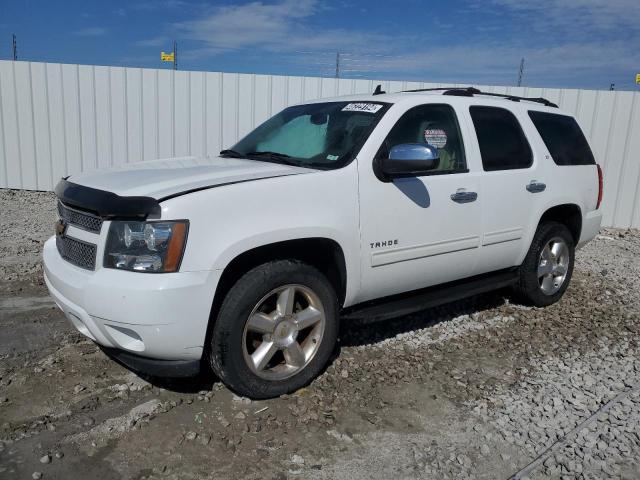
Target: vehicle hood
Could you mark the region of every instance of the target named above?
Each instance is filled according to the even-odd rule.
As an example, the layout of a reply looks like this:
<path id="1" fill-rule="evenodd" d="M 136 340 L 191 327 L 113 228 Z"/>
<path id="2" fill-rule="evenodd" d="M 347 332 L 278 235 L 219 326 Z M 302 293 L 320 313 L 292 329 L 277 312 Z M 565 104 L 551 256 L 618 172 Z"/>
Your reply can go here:
<path id="1" fill-rule="evenodd" d="M 66 180 L 75 184 L 114 193 L 120 196 L 144 196 L 154 198 L 158 201 L 192 191 L 235 183 L 274 177 L 310 173 L 317 170 L 253 160 L 217 157 L 181 157 L 132 163 L 117 167 L 73 175 Z"/>

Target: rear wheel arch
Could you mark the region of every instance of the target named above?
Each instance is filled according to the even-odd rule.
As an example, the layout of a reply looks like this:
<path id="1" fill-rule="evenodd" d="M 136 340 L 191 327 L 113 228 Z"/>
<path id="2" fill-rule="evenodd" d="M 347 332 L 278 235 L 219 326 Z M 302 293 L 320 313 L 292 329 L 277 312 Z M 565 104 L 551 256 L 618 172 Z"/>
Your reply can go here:
<path id="1" fill-rule="evenodd" d="M 576 246 L 580 239 L 582 227 L 582 212 L 579 206 L 575 204 L 568 203 L 554 206 L 547 209 L 540 218 L 536 227 L 537 228 L 544 223 L 554 221 L 562 224 L 566 226 L 570 232 Z"/>

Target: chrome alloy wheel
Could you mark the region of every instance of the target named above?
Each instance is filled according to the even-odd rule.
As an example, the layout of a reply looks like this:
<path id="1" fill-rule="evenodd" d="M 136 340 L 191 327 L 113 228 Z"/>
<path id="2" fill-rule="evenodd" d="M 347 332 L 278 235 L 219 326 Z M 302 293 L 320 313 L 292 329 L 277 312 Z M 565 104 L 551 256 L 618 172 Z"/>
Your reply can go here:
<path id="1" fill-rule="evenodd" d="M 305 286 L 295 284 L 283 286 L 273 290 L 263 297 L 253 309 L 245 325 L 242 342 L 244 359 L 251 371 L 263 379 L 272 380 L 281 380 L 291 377 L 306 367 L 314 357 L 318 350 L 325 330 L 326 320 L 324 308 L 317 294 Z"/>
<path id="2" fill-rule="evenodd" d="M 559 237 L 554 237 L 546 244 L 541 253 L 538 264 L 537 273 L 542 292 L 547 295 L 552 295 L 559 291 L 565 281 L 570 261 L 569 249 L 565 241 Z"/>

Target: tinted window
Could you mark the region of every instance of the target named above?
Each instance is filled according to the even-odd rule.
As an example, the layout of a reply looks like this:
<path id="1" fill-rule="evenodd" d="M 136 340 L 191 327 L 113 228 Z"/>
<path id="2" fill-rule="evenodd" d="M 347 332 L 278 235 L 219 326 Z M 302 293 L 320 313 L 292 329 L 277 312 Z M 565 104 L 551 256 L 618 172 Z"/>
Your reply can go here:
<path id="1" fill-rule="evenodd" d="M 432 104 L 415 107 L 407 111 L 394 126 L 388 135 L 382 149 L 381 155 L 387 155 L 391 148 L 396 145 L 410 143 L 427 143 L 438 148 L 440 160 L 439 164 L 433 173 L 445 173 L 466 172 L 466 163 L 463 144 L 456 116 L 452 107 L 448 105 Z"/>
<path id="2" fill-rule="evenodd" d="M 557 165 L 586 165 L 595 164 L 595 160 L 587 141 L 584 136 L 576 120 L 572 117 L 564 115 L 533 111 L 529 111 L 529 115 L 531 119 L 543 140 L 551 156 Z"/>
<path id="3" fill-rule="evenodd" d="M 480 148 L 484 171 L 528 168 L 532 163 L 532 153 L 530 147 L 519 123 L 515 116 L 508 110 L 495 107 L 481 107 L 471 106 L 470 111 Z"/>

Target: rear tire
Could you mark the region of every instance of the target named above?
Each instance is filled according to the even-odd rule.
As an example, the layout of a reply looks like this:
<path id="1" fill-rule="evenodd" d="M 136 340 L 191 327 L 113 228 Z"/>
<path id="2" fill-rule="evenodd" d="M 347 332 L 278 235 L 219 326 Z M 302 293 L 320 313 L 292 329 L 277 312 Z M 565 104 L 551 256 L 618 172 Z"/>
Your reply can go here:
<path id="1" fill-rule="evenodd" d="M 548 306 L 558 301 L 564 294 L 570 282 L 573 270 L 575 257 L 575 245 L 572 235 L 566 226 L 558 222 L 549 221 L 543 223 L 538 226 L 531 245 L 526 257 L 519 270 L 520 277 L 515 289 L 517 296 L 523 303 L 538 307 Z"/>
<path id="2" fill-rule="evenodd" d="M 231 288 L 223 301 L 213 329 L 210 353 L 211 367 L 225 385 L 238 394 L 255 399 L 262 399 L 275 397 L 298 390 L 310 382 L 323 370 L 335 347 L 338 330 L 338 306 L 337 297 L 331 284 L 323 274 L 310 265 L 294 260 L 279 260 L 266 263 L 254 268 L 242 276 Z"/>

